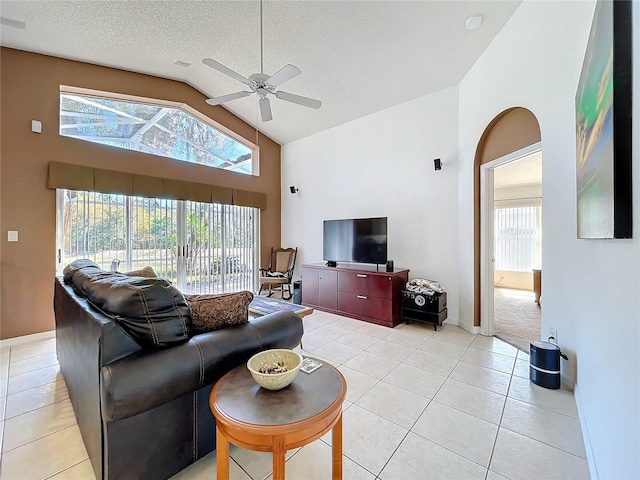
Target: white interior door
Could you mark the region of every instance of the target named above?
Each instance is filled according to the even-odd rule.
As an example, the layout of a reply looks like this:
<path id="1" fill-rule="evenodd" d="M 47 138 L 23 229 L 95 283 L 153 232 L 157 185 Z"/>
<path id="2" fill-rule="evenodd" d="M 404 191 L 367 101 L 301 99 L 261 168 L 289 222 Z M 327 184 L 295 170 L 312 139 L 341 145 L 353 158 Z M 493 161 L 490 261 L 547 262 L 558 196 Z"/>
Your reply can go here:
<path id="1" fill-rule="evenodd" d="M 494 332 L 494 283 L 495 261 L 494 230 L 494 169 L 487 164 L 481 167 L 481 280 L 481 335 L 493 336 Z"/>
<path id="2" fill-rule="evenodd" d="M 494 336 L 494 288 L 495 266 L 495 237 L 494 169 L 499 166 L 523 158 L 541 150 L 541 143 L 538 142 L 524 148 L 482 165 L 480 169 L 481 204 L 481 246 L 480 250 L 481 260 L 481 319 L 480 334 L 488 336 Z"/>

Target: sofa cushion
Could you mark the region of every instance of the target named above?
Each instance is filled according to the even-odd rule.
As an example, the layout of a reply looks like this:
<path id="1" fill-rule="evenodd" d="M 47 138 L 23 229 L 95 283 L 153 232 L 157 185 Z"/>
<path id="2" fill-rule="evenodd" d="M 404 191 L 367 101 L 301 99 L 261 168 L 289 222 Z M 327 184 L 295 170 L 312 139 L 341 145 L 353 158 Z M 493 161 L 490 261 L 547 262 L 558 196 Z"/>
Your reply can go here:
<path id="1" fill-rule="evenodd" d="M 248 308 L 250 303 L 253 299 L 253 294 L 247 291 L 225 294 L 185 295 L 185 298 L 190 308 L 191 312 L 192 324 L 195 332 L 202 333 L 217 330 L 223 328 L 248 322 Z"/>
<path id="2" fill-rule="evenodd" d="M 157 277 L 157 275 L 153 268 L 150 266 L 146 266 L 141 269 L 132 271 L 124 272 L 125 275 L 130 276 L 134 276 L 145 277 L 150 278 Z"/>
<path id="3" fill-rule="evenodd" d="M 192 331 L 190 310 L 181 292 L 166 280 L 160 278 L 130 277 L 121 273 L 101 270 L 94 262 L 80 260 L 65 267 L 64 274 L 65 280 L 72 285 L 77 292 L 82 295 L 98 309 L 113 317 L 124 330 L 138 343 L 144 347 L 161 348 L 186 341 L 191 337 Z"/>

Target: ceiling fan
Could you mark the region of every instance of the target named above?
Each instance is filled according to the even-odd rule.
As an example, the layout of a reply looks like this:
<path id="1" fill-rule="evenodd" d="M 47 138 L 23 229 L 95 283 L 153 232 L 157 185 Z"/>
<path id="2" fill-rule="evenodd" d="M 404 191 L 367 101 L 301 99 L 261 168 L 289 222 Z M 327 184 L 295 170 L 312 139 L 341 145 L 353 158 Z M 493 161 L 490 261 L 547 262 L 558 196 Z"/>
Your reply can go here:
<path id="1" fill-rule="evenodd" d="M 208 99 L 207 103 L 214 106 L 257 93 L 262 122 L 273 120 L 268 94 L 274 95 L 276 98 L 307 107 L 317 109 L 322 105 L 322 101 L 282 91 L 276 91 L 277 87 L 301 73 L 300 69 L 293 65 L 288 64 L 271 76 L 264 74 L 263 63 L 262 0 L 260 0 L 260 42 L 261 64 L 261 73 L 255 73 L 246 78 L 222 64 L 210 58 L 206 58 L 202 60 L 204 64 L 248 86 L 251 91 L 241 91 Z"/>

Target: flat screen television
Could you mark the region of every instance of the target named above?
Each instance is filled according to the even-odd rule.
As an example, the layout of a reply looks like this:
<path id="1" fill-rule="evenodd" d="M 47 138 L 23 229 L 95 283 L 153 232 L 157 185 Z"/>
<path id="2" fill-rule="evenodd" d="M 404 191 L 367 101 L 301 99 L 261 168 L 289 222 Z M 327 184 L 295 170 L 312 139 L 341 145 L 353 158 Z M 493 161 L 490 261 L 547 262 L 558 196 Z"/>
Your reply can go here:
<path id="1" fill-rule="evenodd" d="M 387 217 L 372 218 L 331 220 L 325 220 L 323 226 L 323 259 L 328 262 L 344 262 L 378 264 L 384 264 L 387 260 Z"/>

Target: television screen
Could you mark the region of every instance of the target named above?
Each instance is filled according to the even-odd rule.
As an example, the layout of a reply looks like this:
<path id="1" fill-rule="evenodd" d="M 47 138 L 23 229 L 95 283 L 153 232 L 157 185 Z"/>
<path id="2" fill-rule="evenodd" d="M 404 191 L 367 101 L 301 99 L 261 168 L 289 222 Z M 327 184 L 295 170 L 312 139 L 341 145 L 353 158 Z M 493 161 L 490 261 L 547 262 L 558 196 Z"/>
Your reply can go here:
<path id="1" fill-rule="evenodd" d="M 323 259 L 327 261 L 381 264 L 387 263 L 387 217 L 377 217 L 379 218 L 332 220 L 324 220 L 323 231 Z"/>

